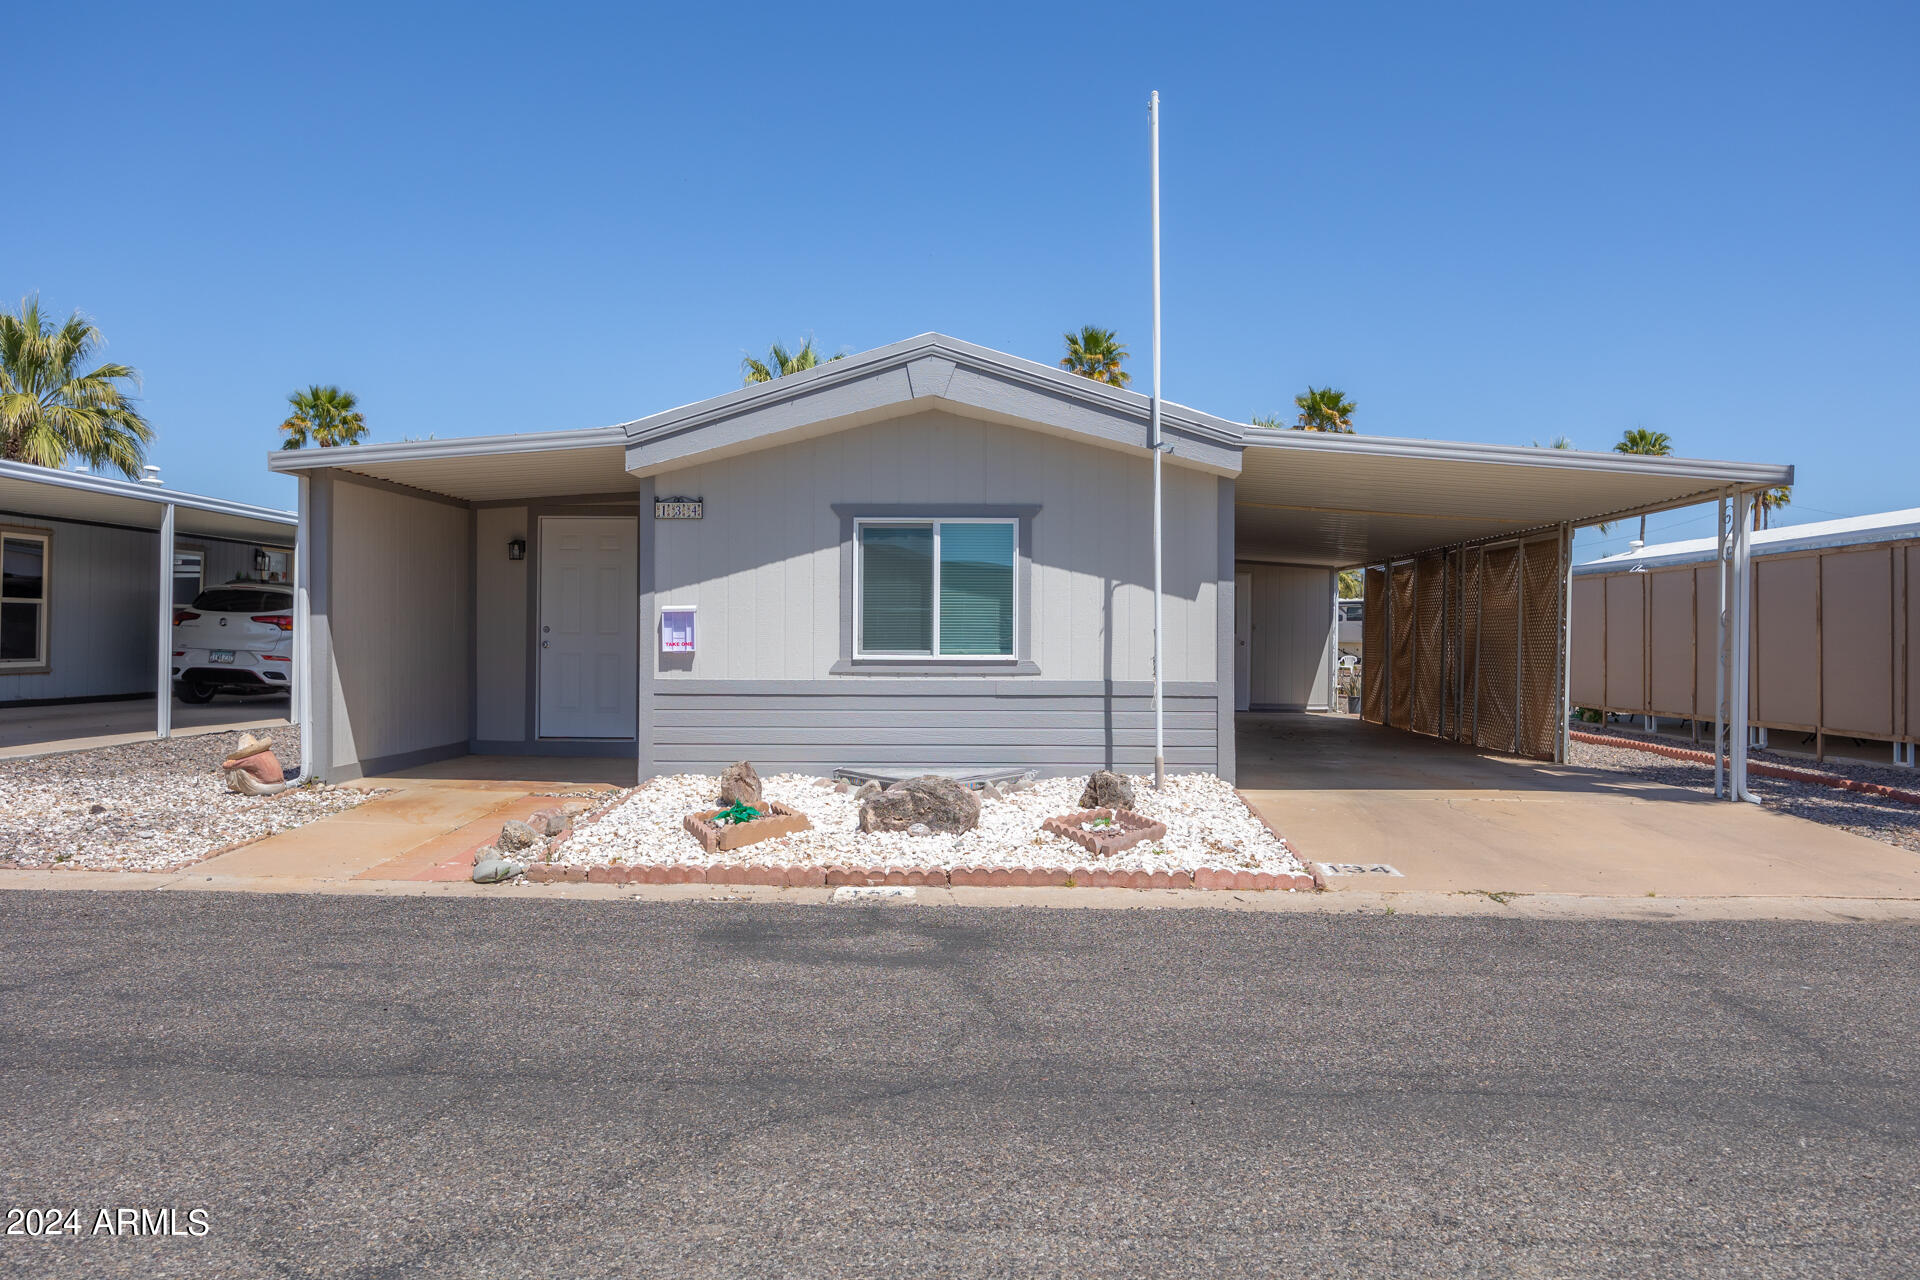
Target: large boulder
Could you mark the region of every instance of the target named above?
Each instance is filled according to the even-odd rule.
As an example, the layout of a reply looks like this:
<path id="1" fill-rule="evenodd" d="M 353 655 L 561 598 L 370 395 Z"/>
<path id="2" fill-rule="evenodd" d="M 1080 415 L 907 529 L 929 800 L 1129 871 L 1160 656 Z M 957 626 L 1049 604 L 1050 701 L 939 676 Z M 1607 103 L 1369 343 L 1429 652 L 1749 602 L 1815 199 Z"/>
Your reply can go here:
<path id="1" fill-rule="evenodd" d="M 517 820 L 509 820 L 504 823 L 496 843 L 497 848 L 503 852 L 510 853 L 518 852 L 532 847 L 541 836 L 530 824 Z"/>
<path id="2" fill-rule="evenodd" d="M 1125 776 L 1101 769 L 1091 774 L 1079 802 L 1080 809 L 1127 809 L 1133 806 L 1135 798 L 1131 783 Z"/>
<path id="3" fill-rule="evenodd" d="M 720 798 L 722 806 L 730 806 L 737 803 L 759 808 L 763 805 L 761 782 L 753 764 L 743 760 L 727 767 L 721 775 Z"/>
<path id="4" fill-rule="evenodd" d="M 951 780 L 933 774 L 904 780 L 862 801 L 858 828 L 864 832 L 907 830 L 916 824 L 924 824 L 930 831 L 955 834 L 976 828 L 980 811 L 979 799 L 967 788 Z"/>

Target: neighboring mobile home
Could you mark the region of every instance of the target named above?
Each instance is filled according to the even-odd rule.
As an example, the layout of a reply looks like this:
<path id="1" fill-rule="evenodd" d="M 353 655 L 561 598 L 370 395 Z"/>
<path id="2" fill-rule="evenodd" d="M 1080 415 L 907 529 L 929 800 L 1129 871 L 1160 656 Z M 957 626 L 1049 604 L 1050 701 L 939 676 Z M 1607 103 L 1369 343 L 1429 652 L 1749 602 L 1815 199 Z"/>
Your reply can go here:
<path id="1" fill-rule="evenodd" d="M 0 461 L 0 539 L 4 539 L 4 583 L 0 587 L 0 707 L 149 697 L 171 686 L 172 609 L 191 600 L 203 587 L 240 579 L 291 579 L 297 520 L 295 514 L 167 489 L 149 467 L 149 481 L 133 481 Z M 167 732 L 170 698 L 159 698 L 156 729 Z"/>
<path id="2" fill-rule="evenodd" d="M 1748 715 L 1762 745 L 1769 730 L 1802 740 L 1822 756 L 1830 738 L 1887 742 L 1895 764 L 1915 765 L 1920 717 L 1914 702 L 1920 675 L 1920 508 L 1762 530 L 1751 535 L 1754 585 L 1749 657 L 1753 672 Z M 1708 538 L 1646 546 L 1580 565 L 1574 570 L 1572 699 L 1576 705 L 1615 714 L 1684 719 L 1698 725 L 1713 718 L 1719 577 L 1715 540 Z"/>
<path id="3" fill-rule="evenodd" d="M 615 427 L 272 454 L 269 466 L 301 478 L 301 631 L 309 769 L 335 779 L 469 753 L 634 756 L 637 776 L 714 768 L 744 756 L 766 769 L 1149 768 L 1152 756 L 1153 578 L 1148 398 L 940 335 L 926 335 Z M 1791 481 L 1791 468 L 1266 430 L 1165 404 L 1164 677 L 1167 766 L 1234 776 L 1234 709 L 1324 706 L 1332 680 L 1334 571 L 1459 545 L 1563 531 L 1571 523 Z"/>

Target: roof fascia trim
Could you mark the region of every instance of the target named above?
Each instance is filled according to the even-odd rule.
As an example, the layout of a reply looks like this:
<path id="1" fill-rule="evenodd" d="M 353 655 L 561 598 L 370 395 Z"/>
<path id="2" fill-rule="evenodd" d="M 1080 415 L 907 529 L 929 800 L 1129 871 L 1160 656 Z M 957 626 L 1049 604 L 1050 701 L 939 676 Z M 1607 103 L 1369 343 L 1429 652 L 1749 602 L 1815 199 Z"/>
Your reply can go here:
<path id="1" fill-rule="evenodd" d="M 775 412 L 798 401 L 878 379 L 898 369 L 904 376 L 876 387 L 878 395 L 821 413 L 816 421 L 923 399 L 969 404 L 963 393 L 970 375 L 991 379 L 1107 418 L 1136 425 L 1142 430 L 1141 448 L 1152 405 L 1149 397 L 937 334 L 928 334 L 657 414 L 627 424 L 630 466 L 657 465 L 669 451 L 647 447 L 748 415 L 765 415 L 772 423 L 765 435 L 795 428 L 793 415 Z M 1241 426 L 1184 406 L 1162 401 L 1162 430 L 1220 450 L 1237 452 L 1242 445 Z M 1006 413 L 1005 405 L 983 404 L 974 407 Z"/>
<path id="2" fill-rule="evenodd" d="M 1636 455 L 1388 437 L 1363 436 L 1249 427 L 1243 437 L 1248 448 L 1281 449 L 1501 465 L 1616 474 L 1665 476 L 1758 487 L 1791 486 L 1795 473 L 1792 465 Z"/>
<path id="3" fill-rule="evenodd" d="M 626 444 L 624 427 L 611 426 L 576 430 L 454 438 L 446 440 L 397 442 L 269 452 L 267 465 L 272 472 L 286 473 L 333 468 L 354 469 L 388 462 L 455 459 L 479 456 L 502 456 L 544 453 L 596 447 L 615 448 Z"/>
<path id="4" fill-rule="evenodd" d="M 0 461 L 0 477 L 161 506 L 167 505 L 226 516 L 257 520 L 276 525 L 297 526 L 299 517 L 293 512 L 183 492 L 141 482 L 96 476 L 89 473 L 67 472 L 9 461 Z"/>

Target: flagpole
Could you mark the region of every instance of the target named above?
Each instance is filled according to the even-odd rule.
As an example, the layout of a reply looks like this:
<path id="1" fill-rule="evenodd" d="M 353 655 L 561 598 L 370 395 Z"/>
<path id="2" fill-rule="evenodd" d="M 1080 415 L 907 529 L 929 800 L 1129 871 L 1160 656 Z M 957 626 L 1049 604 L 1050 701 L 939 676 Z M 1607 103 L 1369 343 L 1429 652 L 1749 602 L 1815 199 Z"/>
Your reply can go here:
<path id="1" fill-rule="evenodd" d="M 1153 490 L 1153 563 L 1154 585 L 1153 635 L 1154 782 L 1157 789 L 1165 785 L 1163 666 L 1163 560 L 1161 398 L 1161 292 L 1159 138 L 1159 98 L 1156 90 L 1150 94 L 1150 166 L 1152 262 L 1152 391 L 1150 409 L 1150 445 L 1152 452 Z"/>

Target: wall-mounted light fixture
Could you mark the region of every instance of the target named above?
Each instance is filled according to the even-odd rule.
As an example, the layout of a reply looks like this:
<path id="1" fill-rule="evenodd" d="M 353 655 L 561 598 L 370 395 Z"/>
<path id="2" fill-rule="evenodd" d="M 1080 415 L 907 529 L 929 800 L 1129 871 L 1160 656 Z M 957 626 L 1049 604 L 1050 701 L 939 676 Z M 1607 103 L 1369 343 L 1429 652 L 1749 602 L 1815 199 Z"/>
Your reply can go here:
<path id="1" fill-rule="evenodd" d="M 510 539 L 507 545 L 507 553 L 510 561 L 522 561 L 526 558 L 527 548 L 527 541 L 523 538 Z"/>
<path id="2" fill-rule="evenodd" d="M 254 554 L 254 566 L 258 577 L 264 578 L 270 566 L 270 559 L 266 549 L 256 547 Z"/>

